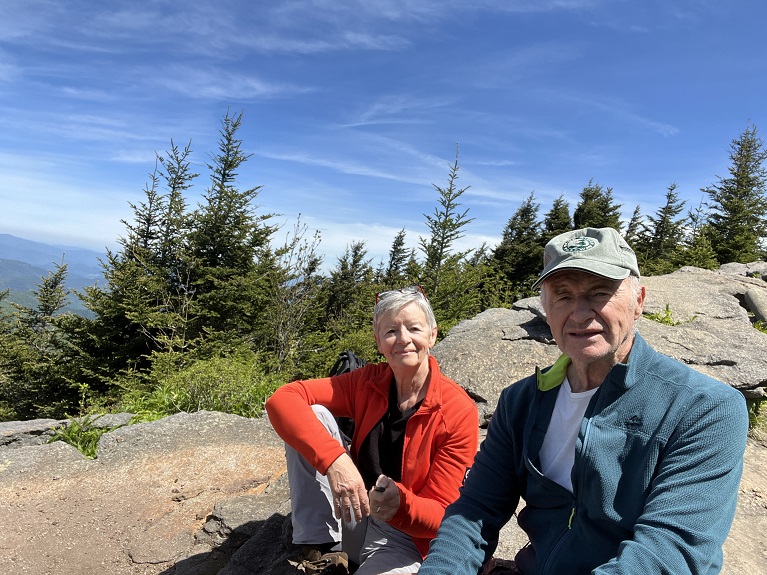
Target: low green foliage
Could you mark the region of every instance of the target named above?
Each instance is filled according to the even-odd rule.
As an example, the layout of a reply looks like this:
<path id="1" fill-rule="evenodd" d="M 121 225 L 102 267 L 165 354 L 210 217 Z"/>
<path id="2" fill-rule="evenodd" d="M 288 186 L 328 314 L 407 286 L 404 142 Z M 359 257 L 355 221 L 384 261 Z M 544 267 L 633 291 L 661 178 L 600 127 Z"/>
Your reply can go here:
<path id="1" fill-rule="evenodd" d="M 70 418 L 68 422 L 64 425 L 55 429 L 53 437 L 49 441 L 49 443 L 61 440 L 76 448 L 86 457 L 92 459 L 96 457 L 98 441 L 103 434 L 116 429 L 116 427 L 100 427 L 95 425 L 96 421 L 104 415 L 88 415 L 78 418 Z"/>
<path id="2" fill-rule="evenodd" d="M 225 412 L 254 418 L 261 414 L 266 400 L 286 379 L 282 374 L 270 372 L 257 353 L 241 353 L 235 356 L 195 361 L 189 365 L 165 376 L 150 390 L 134 389 L 127 392 L 120 405 L 120 409 L 137 414 L 140 421 L 147 421 L 179 412 L 194 412 L 204 410 Z"/>
<path id="3" fill-rule="evenodd" d="M 754 322 L 754 328 L 762 332 L 767 333 L 767 322 L 760 320 L 758 320 Z"/>
<path id="4" fill-rule="evenodd" d="M 767 437 L 767 409 L 763 409 L 764 400 L 747 400 L 749 419 L 749 427 L 751 434 L 760 437 Z"/>
<path id="5" fill-rule="evenodd" d="M 666 304 L 665 309 L 663 312 L 648 313 L 644 315 L 649 319 L 665 325 L 674 326 L 678 325 L 682 322 L 674 320 L 669 304 Z"/>

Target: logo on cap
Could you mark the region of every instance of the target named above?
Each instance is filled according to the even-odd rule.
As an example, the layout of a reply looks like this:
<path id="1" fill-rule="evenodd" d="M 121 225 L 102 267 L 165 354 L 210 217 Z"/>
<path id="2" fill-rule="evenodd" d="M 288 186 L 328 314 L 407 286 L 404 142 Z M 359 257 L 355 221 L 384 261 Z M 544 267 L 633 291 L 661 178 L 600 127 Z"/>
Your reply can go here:
<path id="1" fill-rule="evenodd" d="M 597 241 L 589 237 L 579 237 L 566 241 L 562 246 L 562 250 L 568 252 L 582 252 L 593 248 L 597 245 Z"/>

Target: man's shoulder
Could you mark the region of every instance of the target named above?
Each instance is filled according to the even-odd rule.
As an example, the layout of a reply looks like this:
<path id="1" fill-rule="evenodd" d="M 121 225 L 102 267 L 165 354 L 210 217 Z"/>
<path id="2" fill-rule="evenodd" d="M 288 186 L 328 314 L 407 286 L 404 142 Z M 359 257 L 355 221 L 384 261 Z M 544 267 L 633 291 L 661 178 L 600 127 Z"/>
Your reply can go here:
<path id="1" fill-rule="evenodd" d="M 693 368 L 672 357 L 666 355 L 656 350 L 642 339 L 644 345 L 640 357 L 636 357 L 637 362 L 635 377 L 648 382 L 654 381 L 665 386 L 671 385 L 689 389 L 693 392 L 723 398 L 737 398 L 743 395 L 726 383 Z"/>

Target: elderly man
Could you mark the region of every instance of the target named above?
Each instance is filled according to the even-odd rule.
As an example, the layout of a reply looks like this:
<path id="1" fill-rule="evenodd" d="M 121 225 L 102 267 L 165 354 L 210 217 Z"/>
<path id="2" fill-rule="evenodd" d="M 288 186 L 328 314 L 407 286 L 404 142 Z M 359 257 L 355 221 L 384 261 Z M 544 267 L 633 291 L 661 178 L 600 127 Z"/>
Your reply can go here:
<path id="1" fill-rule="evenodd" d="M 739 392 L 653 350 L 635 330 L 635 322 L 642 314 L 645 297 L 634 252 L 613 228 L 588 228 L 560 234 L 545 247 L 543 270 L 534 286 L 541 286 L 541 300 L 553 336 L 563 355 L 551 366 L 503 390 L 486 436 L 458 499 L 448 510 L 419 575 L 473 575 L 488 567 L 501 528 L 513 516 L 521 497 L 526 503 L 517 520 L 531 541 L 515 557 L 517 572 L 526 575 L 649 575 L 716 574 L 722 568 L 722 547 L 734 518 L 748 425 L 745 401 Z"/>

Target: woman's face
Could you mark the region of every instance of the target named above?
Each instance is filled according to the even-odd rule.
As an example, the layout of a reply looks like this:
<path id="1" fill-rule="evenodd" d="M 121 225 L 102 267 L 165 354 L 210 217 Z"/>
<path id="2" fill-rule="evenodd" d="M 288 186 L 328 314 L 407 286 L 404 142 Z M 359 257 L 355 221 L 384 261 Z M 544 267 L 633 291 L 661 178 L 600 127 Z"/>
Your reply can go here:
<path id="1" fill-rule="evenodd" d="M 417 367 L 428 360 L 429 351 L 436 341 L 437 329 L 429 330 L 427 318 L 417 303 L 413 302 L 395 312 L 387 314 L 380 319 L 374 335 L 379 351 L 393 368 L 402 367 Z"/>

